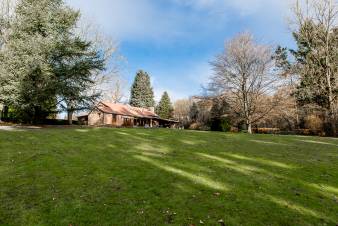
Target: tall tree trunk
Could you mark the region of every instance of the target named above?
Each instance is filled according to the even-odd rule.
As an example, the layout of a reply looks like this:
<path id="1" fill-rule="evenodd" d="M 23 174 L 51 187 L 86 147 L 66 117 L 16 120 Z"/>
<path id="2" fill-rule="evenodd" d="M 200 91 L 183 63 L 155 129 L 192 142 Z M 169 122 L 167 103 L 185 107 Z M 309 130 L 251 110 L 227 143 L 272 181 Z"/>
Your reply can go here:
<path id="1" fill-rule="evenodd" d="M 247 129 L 249 134 L 252 134 L 252 123 L 249 121 L 247 121 Z"/>
<path id="2" fill-rule="evenodd" d="M 67 111 L 68 119 L 68 124 L 71 125 L 73 124 L 73 115 L 74 111 L 70 109 L 70 110 Z"/>
<path id="3" fill-rule="evenodd" d="M 332 136 L 336 136 L 337 135 L 336 120 L 335 106 L 334 105 L 333 101 L 334 100 L 329 100 L 330 102 L 329 117 L 331 128 Z M 329 97 L 329 99 L 330 99 L 333 97 L 330 98 L 330 94 Z"/>
<path id="4" fill-rule="evenodd" d="M 336 128 L 336 116 L 334 99 L 333 94 L 331 81 L 332 77 L 332 73 L 330 65 L 330 45 L 329 47 L 330 39 L 330 32 L 329 27 L 330 25 L 329 24 L 327 29 L 326 36 L 326 54 L 325 58 L 326 68 L 326 79 L 328 91 L 329 109 L 329 117 L 331 128 L 331 130 L 332 134 L 330 135 L 336 136 L 337 133 Z"/>
<path id="5" fill-rule="evenodd" d="M 244 111 L 246 122 L 246 127 L 249 134 L 252 134 L 252 123 L 249 110 L 248 98 L 246 94 L 246 91 L 243 92 L 243 97 Z M 243 85 L 243 90 L 246 90 L 245 85 Z"/>

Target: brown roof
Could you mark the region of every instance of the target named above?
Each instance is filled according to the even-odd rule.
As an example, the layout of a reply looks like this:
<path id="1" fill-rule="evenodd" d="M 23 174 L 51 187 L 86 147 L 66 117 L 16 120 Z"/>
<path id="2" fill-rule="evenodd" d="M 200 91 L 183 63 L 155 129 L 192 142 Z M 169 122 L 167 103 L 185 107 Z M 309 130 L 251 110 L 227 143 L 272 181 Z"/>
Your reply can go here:
<path id="1" fill-rule="evenodd" d="M 97 106 L 97 108 L 103 112 L 111 114 L 121 115 L 128 116 L 136 117 L 141 118 L 159 118 L 159 116 L 153 112 L 148 109 L 144 108 L 133 107 L 129 105 L 122 104 L 118 104 L 106 102 L 100 102 Z"/>

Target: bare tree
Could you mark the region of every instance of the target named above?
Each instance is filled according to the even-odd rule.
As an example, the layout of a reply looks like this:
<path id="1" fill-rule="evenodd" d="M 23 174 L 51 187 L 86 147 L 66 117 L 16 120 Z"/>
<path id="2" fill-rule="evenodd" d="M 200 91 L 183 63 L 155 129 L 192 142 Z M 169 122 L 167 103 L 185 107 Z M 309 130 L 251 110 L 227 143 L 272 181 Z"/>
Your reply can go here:
<path id="1" fill-rule="evenodd" d="M 190 116 L 190 109 L 193 103 L 194 102 L 190 99 L 183 99 L 175 101 L 174 106 L 174 118 L 178 120 L 182 123 L 184 124 L 189 123 L 190 119 L 189 114 Z"/>
<path id="2" fill-rule="evenodd" d="M 128 89 L 127 88 L 127 81 L 117 74 L 114 78 L 112 78 L 110 82 L 105 84 L 105 86 L 101 88 L 103 93 L 102 99 L 110 101 L 114 103 L 121 103 L 126 101 Z"/>
<path id="3" fill-rule="evenodd" d="M 265 117 L 257 123 L 261 127 L 271 127 L 278 128 L 285 131 L 291 131 L 298 128 L 299 122 L 299 112 L 296 98 L 292 94 L 294 89 L 290 86 L 283 86 L 276 91 L 275 95 L 275 99 L 278 99 L 278 105 Z M 270 102 L 270 97 L 266 98 L 268 99 L 263 99 L 261 103 L 265 106 L 264 102 Z"/>
<path id="4" fill-rule="evenodd" d="M 107 89 L 110 85 L 111 82 L 113 87 L 117 80 L 122 80 L 119 73 L 121 68 L 121 66 L 125 59 L 119 52 L 119 46 L 118 42 L 108 35 L 104 33 L 102 29 L 93 21 L 87 18 L 81 18 L 78 28 L 77 33 L 86 40 L 93 43 L 93 48 L 99 50 L 103 56 L 104 62 L 105 60 L 106 70 L 102 72 L 93 72 L 93 79 L 95 82 L 91 90 L 95 93 L 99 92 L 102 93 L 102 96 L 107 96 L 112 91 Z"/>
<path id="5" fill-rule="evenodd" d="M 272 69 L 274 65 L 271 48 L 268 46 L 256 44 L 251 34 L 247 33 L 243 33 L 226 43 L 224 52 L 216 57 L 216 59 L 211 63 L 215 72 L 214 76 L 211 77 L 210 90 L 219 94 L 226 95 L 228 102 L 235 111 L 238 111 L 238 115 L 242 118 L 246 125 L 249 133 L 252 133 L 252 125 L 263 118 L 276 106 L 278 101 L 271 98 L 270 102 L 264 106 L 261 106 L 261 102 L 262 98 L 273 94 L 277 80 L 277 76 L 275 76 Z"/>
<path id="6" fill-rule="evenodd" d="M 317 81 L 318 92 L 320 92 L 327 96 L 327 109 L 329 113 L 330 122 L 333 134 L 336 134 L 338 90 L 338 60 L 337 56 L 338 52 L 338 5 L 336 0 L 311 0 L 301 1 L 297 0 L 293 8 L 294 15 L 293 26 L 293 31 L 299 34 L 301 30 L 305 34 L 302 34 L 303 42 L 314 44 L 316 46 L 308 46 L 311 51 L 311 61 L 304 64 L 299 65 L 299 73 L 310 74 L 315 74 L 322 78 L 314 78 L 313 81 Z M 306 29 L 308 24 L 312 24 L 311 29 Z M 320 71 L 320 73 L 316 73 L 316 71 Z"/>

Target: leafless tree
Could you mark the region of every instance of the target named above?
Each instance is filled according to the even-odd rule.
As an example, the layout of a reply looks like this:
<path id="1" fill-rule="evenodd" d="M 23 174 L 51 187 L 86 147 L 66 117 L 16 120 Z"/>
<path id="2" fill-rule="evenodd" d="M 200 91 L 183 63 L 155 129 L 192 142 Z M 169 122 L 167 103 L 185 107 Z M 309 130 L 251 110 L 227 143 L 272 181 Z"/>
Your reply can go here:
<path id="1" fill-rule="evenodd" d="M 190 120 L 189 114 L 190 112 L 190 108 L 193 102 L 191 99 L 183 99 L 175 101 L 174 106 L 174 118 L 178 120 L 184 124 L 189 122 Z"/>
<path id="2" fill-rule="evenodd" d="M 117 74 L 114 78 L 112 78 L 110 82 L 105 85 L 107 86 L 103 87 L 102 88 L 103 94 L 102 99 L 105 100 L 115 103 L 120 103 L 125 102 L 125 101 L 127 97 L 127 81 Z"/>
<path id="3" fill-rule="evenodd" d="M 252 125 L 263 118 L 276 106 L 278 101 L 272 98 L 265 106 L 262 106 L 262 98 L 273 94 L 275 90 L 278 79 L 273 72 L 273 65 L 272 51 L 269 46 L 256 44 L 253 37 L 250 33 L 243 33 L 226 43 L 224 52 L 216 57 L 212 64 L 215 74 L 211 77 L 210 90 L 219 94 L 226 95 L 228 102 L 235 111 L 238 111 L 238 113 L 245 123 L 249 133 L 252 133 Z"/>
<path id="4" fill-rule="evenodd" d="M 275 95 L 275 99 L 279 100 L 278 104 L 268 115 L 258 122 L 258 126 L 262 127 L 277 128 L 282 130 L 291 131 L 298 128 L 299 122 L 299 112 L 296 99 L 294 95 L 291 95 L 294 91 L 292 86 L 287 85 L 281 87 L 276 91 Z M 262 100 L 262 103 L 266 102 L 270 102 L 271 97 L 267 97 L 267 98 Z M 261 104 L 264 105 L 266 104 Z"/>
<path id="5" fill-rule="evenodd" d="M 119 53 L 119 46 L 118 42 L 108 35 L 104 33 L 102 29 L 92 20 L 85 18 L 81 18 L 78 26 L 77 33 L 86 40 L 93 43 L 93 48 L 100 51 L 103 56 L 104 62 L 105 60 L 106 70 L 102 72 L 93 72 L 93 79 L 95 82 L 91 89 L 93 93 L 102 93 L 102 97 L 105 97 L 109 95 L 114 91 L 110 90 L 116 88 L 120 89 L 119 85 L 115 85 L 118 83 L 122 84 L 122 80 L 120 73 L 122 65 L 125 60 L 123 56 Z"/>

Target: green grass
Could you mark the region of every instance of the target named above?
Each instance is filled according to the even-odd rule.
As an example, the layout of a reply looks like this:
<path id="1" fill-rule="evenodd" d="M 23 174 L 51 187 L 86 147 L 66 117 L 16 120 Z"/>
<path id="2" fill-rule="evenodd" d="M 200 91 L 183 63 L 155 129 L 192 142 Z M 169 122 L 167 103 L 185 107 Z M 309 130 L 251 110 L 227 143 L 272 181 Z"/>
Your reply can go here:
<path id="1" fill-rule="evenodd" d="M 119 226 L 140 225 L 222 225 L 218 220 L 223 220 L 226 225 L 338 225 L 338 139 L 307 137 L 235 134 L 166 130 L 122 129 L 44 129 L 33 131 L 0 132 L 0 225 L 26 226 L 51 225 L 115 225 Z"/>

